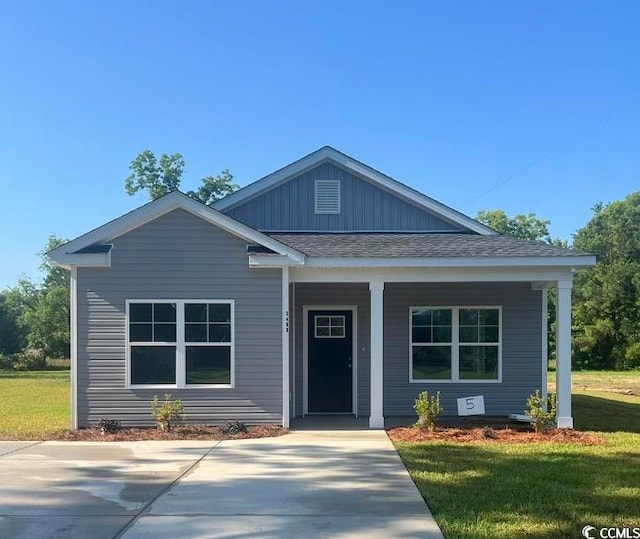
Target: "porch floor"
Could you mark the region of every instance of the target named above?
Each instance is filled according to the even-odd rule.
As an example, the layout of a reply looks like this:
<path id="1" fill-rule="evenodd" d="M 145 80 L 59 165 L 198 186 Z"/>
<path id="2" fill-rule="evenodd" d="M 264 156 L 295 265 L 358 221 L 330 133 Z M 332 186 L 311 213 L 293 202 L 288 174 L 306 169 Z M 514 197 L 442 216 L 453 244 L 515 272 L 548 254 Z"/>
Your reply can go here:
<path id="1" fill-rule="evenodd" d="M 307 415 L 306 417 L 291 419 L 290 424 L 290 429 L 295 431 L 342 430 L 367 430 L 369 427 L 369 420 L 368 416 L 362 416 L 357 418 L 352 415 Z"/>
<path id="2" fill-rule="evenodd" d="M 290 420 L 290 429 L 294 431 L 366 430 L 370 429 L 368 416 L 356 417 L 352 415 L 309 415 L 304 418 L 300 417 Z M 480 416 L 460 417 L 446 416 L 441 418 L 438 423 L 442 427 L 471 428 L 489 426 L 493 428 L 509 428 L 519 430 L 527 430 L 530 426 L 525 423 L 520 423 L 503 416 Z M 413 425 L 416 420 L 416 416 L 386 416 L 385 421 L 385 429 Z"/>

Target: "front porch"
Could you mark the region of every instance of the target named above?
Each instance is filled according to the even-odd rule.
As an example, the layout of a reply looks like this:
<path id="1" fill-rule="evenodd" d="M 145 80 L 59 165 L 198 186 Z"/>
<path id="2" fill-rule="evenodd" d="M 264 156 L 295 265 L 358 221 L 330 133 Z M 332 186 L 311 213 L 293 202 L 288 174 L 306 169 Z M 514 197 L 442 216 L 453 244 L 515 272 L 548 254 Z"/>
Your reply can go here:
<path id="1" fill-rule="evenodd" d="M 570 308 L 571 274 L 542 270 L 535 272 L 511 271 L 455 271 L 404 270 L 375 275 L 371 271 L 337 270 L 320 271 L 284 268 L 283 273 L 283 291 L 286 295 L 284 346 L 286 340 L 286 369 L 282 395 L 285 402 L 284 422 L 294 428 L 312 429 L 333 426 L 339 429 L 367 427 L 377 429 L 413 421 L 413 400 L 423 388 L 432 392 L 441 391 L 445 417 L 457 416 L 456 399 L 463 396 L 484 395 L 487 416 L 505 417 L 511 413 L 523 413 L 527 396 L 537 389 L 546 391 L 547 343 L 547 289 L 553 285 L 558 292 L 557 338 L 558 354 L 557 363 L 558 427 L 572 428 L 571 403 L 571 379 Z M 487 306 L 500 306 L 501 316 L 499 374 L 496 379 L 476 380 L 463 379 L 459 362 L 453 361 L 450 379 L 420 381 L 413 379 L 411 363 L 410 307 L 415 306 L 434 306 L 439 309 Z M 350 350 L 342 366 L 329 366 L 324 381 L 318 378 L 317 366 L 326 358 L 334 358 L 335 353 L 328 349 L 314 360 L 314 343 L 333 332 L 342 340 L 350 336 L 352 340 L 344 350 Z M 317 398 L 318 385 L 324 386 L 324 398 L 344 403 L 336 409 L 326 409 Z M 451 348 L 458 346 L 457 338 L 452 338 Z M 335 383 L 326 386 L 332 375 Z"/>

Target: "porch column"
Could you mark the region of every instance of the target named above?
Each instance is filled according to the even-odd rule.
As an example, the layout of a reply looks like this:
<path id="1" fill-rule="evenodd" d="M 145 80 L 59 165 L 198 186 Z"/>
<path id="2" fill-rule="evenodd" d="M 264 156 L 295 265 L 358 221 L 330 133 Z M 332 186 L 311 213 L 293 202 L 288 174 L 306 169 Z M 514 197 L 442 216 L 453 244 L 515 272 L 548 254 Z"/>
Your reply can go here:
<path id="1" fill-rule="evenodd" d="M 542 374 L 541 389 L 541 393 L 546 403 L 548 395 L 548 391 L 547 387 L 548 383 L 548 337 L 549 339 L 548 330 L 548 285 L 546 285 L 541 288 L 542 301 L 541 306 L 542 314 L 542 318 L 541 322 L 542 326 L 541 330 L 542 334 L 541 351 Z"/>
<path id="2" fill-rule="evenodd" d="M 370 333 L 370 410 L 369 427 L 373 429 L 384 429 L 383 402 L 383 304 L 384 282 L 379 281 L 369 282 L 370 296 L 370 318 L 371 322 Z"/>
<path id="3" fill-rule="evenodd" d="M 571 409 L 571 296 L 572 280 L 565 280 L 556 282 L 557 293 L 556 338 L 556 384 L 557 406 L 557 428 L 573 428 L 573 421 Z"/>
<path id="4" fill-rule="evenodd" d="M 290 366 L 289 347 L 289 267 L 283 267 L 282 270 L 282 391 L 282 423 L 284 428 L 289 428 L 290 422 L 290 375 L 289 370 Z"/>

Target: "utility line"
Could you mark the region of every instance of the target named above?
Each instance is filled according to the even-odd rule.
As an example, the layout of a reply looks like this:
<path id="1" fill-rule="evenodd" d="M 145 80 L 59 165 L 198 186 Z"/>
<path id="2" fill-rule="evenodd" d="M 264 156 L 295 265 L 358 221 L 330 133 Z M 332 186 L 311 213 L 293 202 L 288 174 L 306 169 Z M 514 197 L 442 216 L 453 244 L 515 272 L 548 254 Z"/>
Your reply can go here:
<path id="1" fill-rule="evenodd" d="M 532 168 L 536 165 L 569 145 L 593 129 L 598 125 L 603 123 L 603 122 L 614 113 L 610 111 L 594 124 L 585 128 L 576 134 L 567 139 L 547 152 L 534 159 L 526 165 L 510 175 L 503 180 L 495 184 L 466 203 L 466 204 L 470 204 L 482 198 Z"/>

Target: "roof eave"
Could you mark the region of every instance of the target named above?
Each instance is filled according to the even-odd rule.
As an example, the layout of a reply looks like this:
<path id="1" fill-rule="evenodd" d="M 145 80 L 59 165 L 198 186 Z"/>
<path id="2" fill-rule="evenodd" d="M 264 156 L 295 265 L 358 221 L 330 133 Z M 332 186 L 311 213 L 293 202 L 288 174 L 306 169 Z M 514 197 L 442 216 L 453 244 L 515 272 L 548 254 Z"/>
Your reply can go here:
<path id="1" fill-rule="evenodd" d="M 375 257 L 368 258 L 364 257 L 307 257 L 304 267 L 321 268 L 390 268 L 394 267 L 403 268 L 529 268 L 549 267 L 577 269 L 594 266 L 596 262 L 595 256 L 586 255 L 584 256 L 559 257 L 547 256 L 513 257 Z"/>

